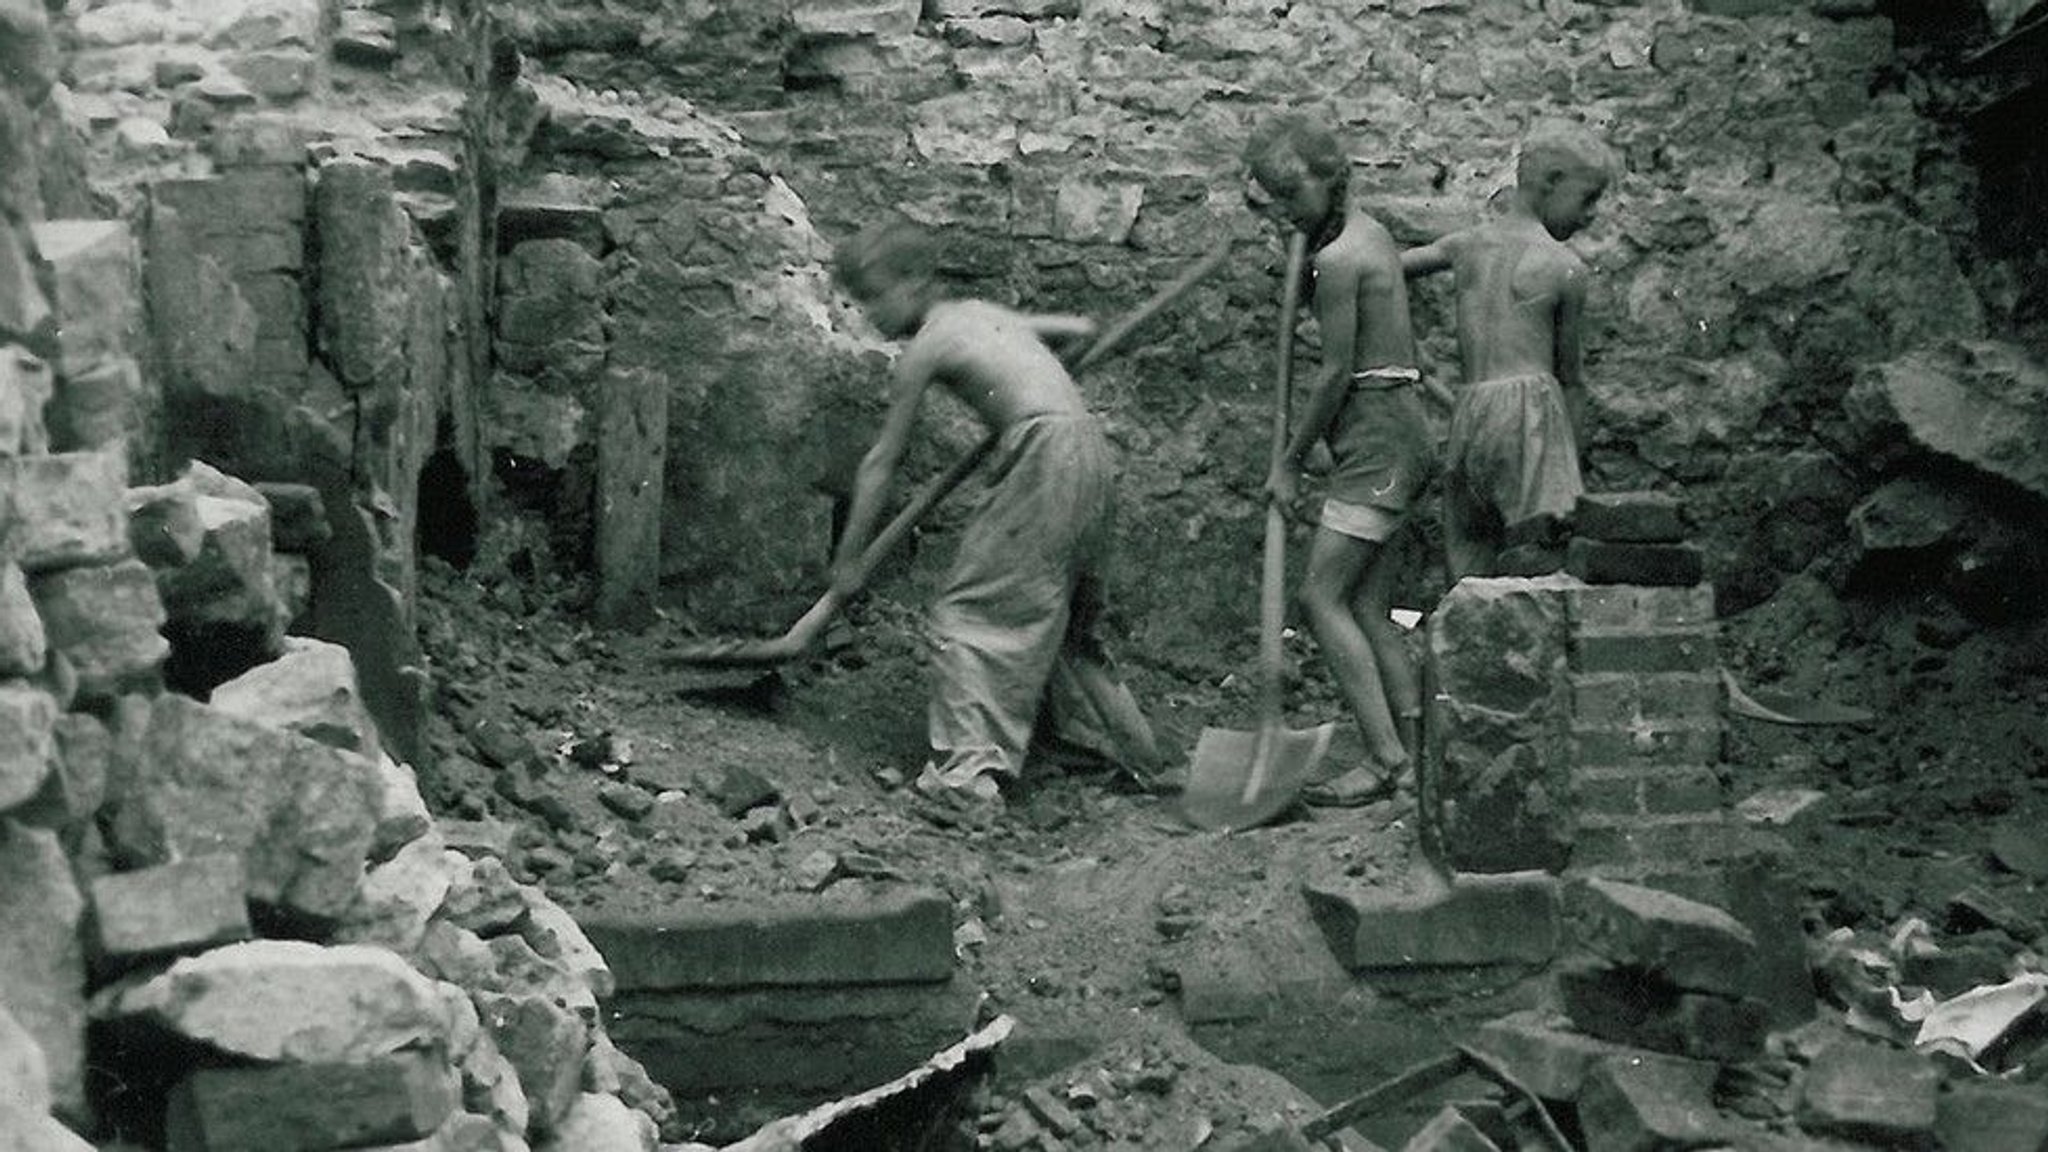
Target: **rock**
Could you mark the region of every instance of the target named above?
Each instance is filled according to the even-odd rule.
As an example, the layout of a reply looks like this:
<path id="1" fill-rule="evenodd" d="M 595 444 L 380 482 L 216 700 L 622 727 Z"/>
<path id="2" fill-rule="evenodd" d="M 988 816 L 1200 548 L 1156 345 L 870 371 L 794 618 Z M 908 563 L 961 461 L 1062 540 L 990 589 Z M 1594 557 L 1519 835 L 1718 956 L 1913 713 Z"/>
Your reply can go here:
<path id="1" fill-rule="evenodd" d="M 837 877 L 839 869 L 838 857 L 826 849 L 816 849 L 806 855 L 795 865 L 792 876 L 798 888 L 811 892 L 821 891 L 832 883 Z"/>
<path id="2" fill-rule="evenodd" d="M 615 1096 L 583 1093 L 578 1095 L 558 1124 L 555 1135 L 535 1146 L 535 1152 L 654 1152 L 660 1140 L 653 1120 L 630 1108 Z"/>
<path id="3" fill-rule="evenodd" d="M 2048 497 L 2048 463 L 2036 449 L 2048 434 L 2048 371 L 2016 347 L 1988 341 L 1957 341 L 1918 351 L 1863 369 L 1843 402 L 1853 436 L 1879 462 L 1897 455 L 1899 443 L 1960 462 L 2018 485 L 2039 497 Z"/>
<path id="4" fill-rule="evenodd" d="M 81 1116 L 85 1115 L 85 965 L 78 934 L 84 907 L 65 853 L 54 832 L 27 828 L 0 817 L 0 897 L 0 1002 L 38 1046 L 48 1072 L 50 1097 L 58 1111 Z"/>
<path id="5" fill-rule="evenodd" d="M 362 702 L 350 651 L 337 644 L 305 637 L 286 637 L 282 655 L 214 688 L 208 699 L 212 706 L 224 712 L 297 733 L 308 738 L 376 760 L 382 756 L 375 726 Z"/>
<path id="6" fill-rule="evenodd" d="M 2048 1146 L 2048 1096 L 2035 1087 L 1975 1079 L 1959 1079 L 1949 1082 L 1939 1097 L 1936 1135 L 1944 1152 L 2001 1152 L 2006 1149 L 2039 1149 Z"/>
<path id="7" fill-rule="evenodd" d="M 259 482 L 255 486 L 271 513 L 273 548 L 283 552 L 305 552 L 328 540 L 333 535 L 319 490 L 311 485 L 279 482 Z"/>
<path id="8" fill-rule="evenodd" d="M 47 638 L 24 575 L 19 567 L 8 560 L 0 559 L 0 677 L 35 675 L 44 668 L 47 652 Z"/>
<path id="9" fill-rule="evenodd" d="M 361 9 L 345 9 L 341 17 L 341 24 L 332 41 L 331 51 L 336 61 L 358 67 L 379 68 L 387 66 L 399 57 L 396 21 L 390 16 L 378 12 Z"/>
<path id="10" fill-rule="evenodd" d="M 51 446 L 59 451 L 105 450 L 124 442 L 133 451 L 155 443 L 160 418 L 161 396 L 134 358 L 106 358 L 66 372 L 46 412 Z M 137 464 L 146 467 L 148 455 L 137 455 Z"/>
<path id="11" fill-rule="evenodd" d="M 1971 501 L 1953 489 L 1921 476 L 1902 476 L 1886 482 L 1849 512 L 1848 522 L 1857 543 L 1866 552 L 1894 552 L 1930 549 L 1954 541 L 1971 509 Z"/>
<path id="12" fill-rule="evenodd" d="M 158 863 L 201 852 L 238 851 L 246 860 L 251 900 L 318 922 L 336 920 L 353 904 L 375 825 L 378 788 L 375 766 L 365 758 L 174 695 L 157 700 L 122 789 L 117 790 L 108 827 L 110 845 L 121 858 L 137 863 Z"/>
<path id="13" fill-rule="evenodd" d="M 373 807 L 375 823 L 368 858 L 373 863 L 380 863 L 393 857 L 399 850 L 428 833 L 433 826 L 433 819 L 418 789 L 416 775 L 410 767 L 396 762 L 388 755 L 380 753 L 375 761 L 377 792 Z"/>
<path id="14" fill-rule="evenodd" d="M 383 165 L 348 158 L 322 166 L 314 197 L 321 269 L 318 309 L 321 341 L 338 380 L 351 391 L 405 379 L 404 334 L 407 330 L 407 278 L 403 272 L 409 224 L 395 201 L 390 173 Z"/>
<path id="15" fill-rule="evenodd" d="M 555 1132 L 580 1094 L 582 1067 L 590 1033 L 581 1017 L 543 996 L 477 993 L 474 998 L 481 1021 L 500 1051 L 516 1071 L 531 1110 L 531 1123 L 540 1133 Z"/>
<path id="16" fill-rule="evenodd" d="M 1684 991 L 1642 970 L 1608 967 L 1577 961 L 1557 971 L 1558 990 L 1564 1010 L 1578 1030 L 1616 1044 L 1715 1062 L 1735 1063 L 1761 1056 L 1769 1015 L 1763 1003 L 1750 998 Z"/>
<path id="17" fill-rule="evenodd" d="M 1500 1148 L 1482 1129 L 1467 1118 L 1457 1105 L 1445 1104 L 1403 1147 L 1402 1152 L 1500 1152 Z"/>
<path id="18" fill-rule="evenodd" d="M 756 807 L 772 803 L 782 795 L 777 785 L 742 765 L 732 764 L 713 773 L 699 785 L 727 817 L 738 817 Z"/>
<path id="19" fill-rule="evenodd" d="M 32 0 L 8 0 L 0 5 L 0 74 L 9 77 L 9 86 L 29 102 L 41 102 L 57 79 L 61 59 L 44 9 Z"/>
<path id="20" fill-rule="evenodd" d="M 173 631 L 197 637 L 218 632 L 249 636 L 257 651 L 273 656 L 282 652 L 285 612 L 272 578 L 269 512 L 262 503 L 200 495 L 197 504 L 205 539 L 199 555 L 186 565 L 159 572 L 158 584 Z"/>
<path id="21" fill-rule="evenodd" d="M 94 818 L 105 797 L 111 739 L 106 728 L 91 714 L 72 712 L 58 716 L 52 728 L 56 746 L 55 771 L 47 778 L 40 794 L 15 814 L 26 823 L 58 831 L 71 844 L 70 835 Z"/>
<path id="22" fill-rule="evenodd" d="M 421 945 L 429 922 L 445 900 L 461 867 L 462 857 L 447 852 L 436 837 L 430 835 L 413 840 L 388 860 L 370 869 L 359 886 L 355 900 L 336 926 L 330 938 L 338 943 L 378 944 L 402 955 L 412 955 Z"/>
<path id="23" fill-rule="evenodd" d="M 215 945 L 246 939 L 252 934 L 246 903 L 246 875 L 239 855 L 211 853 L 126 872 L 111 873 L 92 879 L 89 888 L 99 958 L 115 962 L 202 950 Z"/>
<path id="24" fill-rule="evenodd" d="M 536 376 L 549 372 L 572 383 L 595 379 L 604 362 L 606 344 L 600 284 L 602 265 L 585 247 L 569 239 L 541 239 L 522 242 L 509 253 L 500 270 L 500 307 L 496 336 L 499 360 L 509 371 Z"/>
<path id="25" fill-rule="evenodd" d="M 51 1105 L 48 1069 L 40 1047 L 33 1036 L 17 1021 L 4 1004 L 0 1004 L 0 1120 L 7 1117 L 7 1107 L 24 1114 L 47 1113 Z"/>
<path id="26" fill-rule="evenodd" d="M 0 459 L 49 452 L 49 441 L 46 408 L 55 389 L 49 365 L 22 349 L 11 345 L 0 349 Z"/>
<path id="27" fill-rule="evenodd" d="M 28 584 L 51 649 L 65 659 L 77 675 L 77 697 L 85 704 L 110 699 L 129 689 L 153 687 L 170 647 L 159 631 L 167 619 L 150 569 L 138 560 L 128 560 L 110 566 L 72 569 L 32 577 Z"/>
<path id="28" fill-rule="evenodd" d="M 1489 872 L 1562 868 L 1571 852 L 1572 832 L 1561 801 L 1571 793 L 1571 697 L 1567 670 L 1570 642 L 1566 591 L 1578 582 L 1555 577 L 1534 580 L 1510 578 L 1461 580 L 1429 617 L 1428 658 L 1438 677 L 1438 690 L 1427 721 L 1432 738 L 1424 770 L 1434 783 L 1417 815 L 1429 840 L 1439 843 L 1449 865 L 1462 871 Z"/>
<path id="29" fill-rule="evenodd" d="M 439 917 L 454 926 L 486 936 L 496 935 L 512 929 L 527 913 L 526 899 L 500 858 L 486 856 L 469 862 L 468 868 L 456 872 L 446 899 L 440 907 Z"/>
<path id="30" fill-rule="evenodd" d="M 1601 1149 L 1642 1149 L 1710 1146 L 1724 1128 L 1713 1108 L 1711 1094 L 1715 1078 L 1714 1066 L 1691 1061 L 1643 1054 L 1625 1054 L 1603 1059 L 1593 1068 L 1579 1097 L 1579 1117 L 1589 1147 Z"/>
<path id="31" fill-rule="evenodd" d="M 1808 1130 L 1906 1145 L 1923 1144 L 1930 1139 L 1937 1120 L 1937 1095 L 1941 1079 L 1940 1071 L 1923 1055 L 1854 1041 L 1840 1041 L 1816 1054 L 1804 1079 L 1799 1106 L 1799 1123 Z"/>
<path id="32" fill-rule="evenodd" d="M 129 488 L 126 493 L 129 538 L 136 555 L 153 568 L 174 568 L 197 560 L 205 542 L 205 528 L 200 519 L 198 490 L 188 478 L 163 485 Z"/>
<path id="33" fill-rule="evenodd" d="M 1588 1073 L 1598 1061 L 1622 1051 L 1616 1045 L 1568 1030 L 1568 1020 L 1551 1021 L 1523 1011 L 1485 1023 L 1475 1031 L 1470 1043 L 1505 1068 L 1538 1096 L 1553 1101 L 1576 1100 Z"/>
<path id="34" fill-rule="evenodd" d="M 54 727 L 59 711 L 57 703 L 47 692 L 23 683 L 0 680 L 0 814 L 17 807 L 34 797 L 42 788 L 56 758 Z"/>
<path id="35" fill-rule="evenodd" d="M 1567 887 L 1564 901 L 1565 915 L 1575 942 L 1611 964 L 1654 974 L 1679 989 L 1736 995 L 1748 992 L 1756 943 L 1751 931 L 1721 909 L 1651 888 L 1604 879 L 1588 879 Z"/>
<path id="36" fill-rule="evenodd" d="M 166 1123 L 168 1147 L 223 1152 L 268 1152 L 285 1147 L 330 1148 L 380 1146 L 427 1137 L 454 1113 L 460 1102 L 458 1077 L 440 1056 L 426 1053 L 406 1052 L 355 1063 L 298 1063 L 252 1068 L 201 1069 L 180 1083 L 170 1095 Z"/>
<path id="37" fill-rule="evenodd" d="M 12 504 L 12 526 L 4 536 L 5 546 L 23 570 L 32 575 L 64 569 L 117 562 L 129 554 L 125 508 L 127 464 L 124 452 L 118 450 L 75 452 L 0 461 L 0 500 Z"/>
<path id="38" fill-rule="evenodd" d="M 228 945 L 174 962 L 168 970 L 140 984 L 111 987 L 95 997 L 91 1011 L 98 1020 L 140 1017 L 177 1035 L 211 1045 L 223 1052 L 264 1062 L 365 1062 L 412 1048 L 447 1044 L 449 1031 L 448 1015 L 434 984 L 386 949 L 363 945 L 322 946 L 301 941 L 259 940 Z"/>
<path id="39" fill-rule="evenodd" d="M 54 289 L 51 300 L 59 322 L 59 363 L 66 376 L 107 359 L 134 359 L 143 337 L 140 254 L 128 225 L 122 220 L 49 220 L 30 225 L 39 254 L 51 266 Z M 56 401 L 61 408 L 64 401 L 61 387 Z"/>
<path id="40" fill-rule="evenodd" d="M 644 818 L 654 807 L 654 798 L 643 789 L 635 785 L 613 782 L 601 786 L 598 799 L 604 806 L 623 818 L 637 820 Z"/>
<path id="41" fill-rule="evenodd" d="M 528 913 L 518 927 L 519 933 L 532 947 L 583 990 L 587 997 L 609 999 L 615 990 L 615 978 L 605 957 L 594 947 L 581 926 L 539 888 L 523 884 L 519 889 Z"/>

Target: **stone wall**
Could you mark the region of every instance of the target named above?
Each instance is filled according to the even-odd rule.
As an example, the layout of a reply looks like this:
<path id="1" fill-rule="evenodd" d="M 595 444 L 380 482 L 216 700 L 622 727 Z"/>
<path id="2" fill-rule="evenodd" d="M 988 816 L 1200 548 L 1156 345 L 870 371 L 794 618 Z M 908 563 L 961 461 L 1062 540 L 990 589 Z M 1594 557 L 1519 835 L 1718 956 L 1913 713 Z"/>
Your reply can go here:
<path id="1" fill-rule="evenodd" d="M 1277 248 L 1242 207 L 1236 152 L 1252 121 L 1284 107 L 1327 116 L 1351 143 L 1359 189 L 1408 243 L 1475 221 L 1511 174 L 1514 139 L 1535 118 L 1558 115 L 1597 124 L 1626 156 L 1626 171 L 1579 247 L 1598 271 L 1590 344 L 1595 486 L 1691 488 L 1714 578 L 1731 610 L 1767 597 L 1781 578 L 1850 547 L 1842 516 L 1870 483 L 1838 449 L 1834 416 L 1857 368 L 1943 337 L 1977 337 L 2008 322 L 2010 267 L 1972 258 L 1971 172 L 1924 111 L 1926 87 L 1896 63 L 1892 25 L 1869 5 L 1456 0 L 1273 4 L 1144 0 L 782 0 L 778 3 L 549 4 L 507 11 L 507 28 L 544 88 L 583 94 L 528 168 L 579 173 L 608 226 L 639 221 L 601 256 L 614 339 L 633 346 L 634 371 L 668 382 L 672 403 L 663 567 L 709 613 L 750 592 L 815 584 L 821 499 L 803 488 L 814 457 L 798 428 L 817 411 L 857 443 L 873 419 L 875 367 L 847 359 L 820 325 L 845 325 L 803 284 L 791 308 L 764 306 L 760 284 L 812 277 L 817 246 L 893 209 L 948 229 L 949 268 L 964 289 L 1037 306 L 1111 314 L 1227 236 L 1244 257 L 1155 328 L 1149 346 L 1087 380 L 1125 454 L 1122 618 L 1158 657 L 1214 658 L 1217 637 L 1243 635 L 1256 567 L 1250 559 Z M 588 106 L 682 112 L 726 143 L 628 155 Z M 1425 356 L 1433 371 L 1452 371 L 1444 285 L 1417 288 Z M 761 243 L 760 219 L 802 213 L 819 233 L 797 245 Z M 1133 557 L 1172 554 L 1179 580 L 1155 581 Z"/>

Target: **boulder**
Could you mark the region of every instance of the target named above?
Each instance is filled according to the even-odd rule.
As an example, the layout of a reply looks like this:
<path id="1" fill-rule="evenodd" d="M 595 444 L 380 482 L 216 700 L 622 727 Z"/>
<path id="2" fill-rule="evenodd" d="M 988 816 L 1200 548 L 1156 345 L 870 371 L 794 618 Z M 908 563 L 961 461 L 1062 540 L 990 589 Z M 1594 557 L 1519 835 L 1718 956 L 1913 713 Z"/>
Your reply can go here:
<path id="1" fill-rule="evenodd" d="M 643 1114 L 632 1109 L 615 1096 L 592 1093 L 580 1093 L 558 1125 L 553 1136 L 536 1145 L 536 1152 L 653 1152 L 660 1145 L 655 1123 Z"/>
<path id="2" fill-rule="evenodd" d="M 205 542 L 205 529 L 200 517 L 197 489 L 188 477 L 167 484 L 129 488 L 126 494 L 129 541 L 136 555 L 153 568 L 171 568 L 190 563 L 198 557 Z"/>
<path id="3" fill-rule="evenodd" d="M 287 637 L 282 655 L 216 687 L 208 698 L 211 705 L 226 712 L 297 733 L 330 746 L 375 759 L 382 757 L 376 728 L 362 702 L 352 658 L 346 647 L 307 637 Z"/>
<path id="4" fill-rule="evenodd" d="M 529 1104 L 532 1128 L 543 1133 L 557 1131 L 579 1095 L 583 1063 L 590 1030 L 578 1015 L 544 995 L 478 993 L 474 997 L 479 1015 L 497 1048 L 515 1069 Z"/>
<path id="5" fill-rule="evenodd" d="M 462 857 L 447 852 L 437 837 L 429 835 L 412 841 L 388 860 L 370 869 L 358 890 L 354 904 L 346 911 L 331 937 L 337 942 L 381 945 L 408 956 L 420 949 L 428 923 L 449 893 Z"/>
<path id="6" fill-rule="evenodd" d="M 51 220 L 30 225 L 38 251 L 51 268 L 54 290 L 52 301 L 59 323 L 59 362 L 66 376 L 106 359 L 133 359 L 143 335 L 140 252 L 128 225 L 122 220 Z"/>
<path id="7" fill-rule="evenodd" d="M 0 506 L 12 503 L 11 528 L 5 529 L 4 545 L 24 570 L 31 574 L 118 561 L 129 554 L 125 508 L 127 464 L 124 452 L 115 450 L 64 453 L 0 461 Z M 0 518 L 0 528 L 10 522 Z"/>
<path id="8" fill-rule="evenodd" d="M 200 1069 L 181 1083 L 170 1096 L 166 1125 L 168 1147 L 223 1152 L 266 1152 L 286 1148 L 390 1147 L 432 1135 L 460 1105 L 458 1077 L 441 1056 L 432 1053 L 406 1052 L 353 1063 L 300 1063 L 248 1068 Z"/>
<path id="9" fill-rule="evenodd" d="M 29 590 L 27 579 L 19 567 L 9 560 L 0 559 L 0 677 L 33 675 L 43 669 L 47 653 L 47 637 Z"/>
<path id="10" fill-rule="evenodd" d="M 1972 508 L 1972 501 L 1953 488 L 1921 476 L 1907 475 L 1889 480 L 1851 509 L 1847 519 L 1857 543 L 1867 554 L 1933 549 L 1954 542 Z"/>
<path id="11" fill-rule="evenodd" d="M 364 757 L 173 694 L 156 701 L 137 749 L 123 764 L 124 783 L 113 798 L 108 842 L 118 858 L 137 864 L 158 863 L 202 852 L 240 851 L 247 866 L 251 900 L 317 923 L 334 921 L 353 904 L 375 827 L 378 788 L 375 765 Z"/>
<path id="12" fill-rule="evenodd" d="M 142 1019 L 185 1039 L 202 1042 L 231 1055 L 267 1062 L 362 1062 L 414 1048 L 448 1044 L 450 1022 L 437 986 L 387 949 L 364 945 L 323 946 L 295 940 L 257 940 L 226 945 L 173 963 L 166 971 L 138 984 L 112 986 L 94 998 L 91 1013 L 99 1020 Z"/>

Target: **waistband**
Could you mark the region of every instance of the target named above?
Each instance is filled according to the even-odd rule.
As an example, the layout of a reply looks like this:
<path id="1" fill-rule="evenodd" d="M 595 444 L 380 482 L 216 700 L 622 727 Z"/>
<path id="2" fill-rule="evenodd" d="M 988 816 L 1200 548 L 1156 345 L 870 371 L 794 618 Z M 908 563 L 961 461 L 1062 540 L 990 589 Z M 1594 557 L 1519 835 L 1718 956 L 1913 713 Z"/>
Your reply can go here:
<path id="1" fill-rule="evenodd" d="M 1407 366 L 1381 366 L 1354 372 L 1351 377 L 1351 388 L 1358 390 L 1386 390 L 1419 383 L 1421 376 L 1419 369 Z"/>

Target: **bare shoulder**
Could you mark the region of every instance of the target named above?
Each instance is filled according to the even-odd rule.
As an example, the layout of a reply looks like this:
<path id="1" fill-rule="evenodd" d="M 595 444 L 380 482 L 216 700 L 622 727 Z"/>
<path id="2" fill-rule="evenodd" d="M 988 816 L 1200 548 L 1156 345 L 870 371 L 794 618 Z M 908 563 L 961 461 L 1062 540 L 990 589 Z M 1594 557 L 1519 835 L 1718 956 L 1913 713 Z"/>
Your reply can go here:
<path id="1" fill-rule="evenodd" d="M 1342 275 L 1353 279 L 1395 277 L 1401 276 L 1401 250 L 1389 231 L 1375 219 L 1361 215 L 1351 219 L 1337 240 L 1317 253 L 1315 263 L 1319 279 Z"/>
<path id="2" fill-rule="evenodd" d="M 1552 240 L 1540 245 L 1539 252 L 1538 271 L 1547 280 L 1559 288 L 1582 286 L 1590 274 L 1589 267 L 1576 251 L 1563 242 Z"/>

